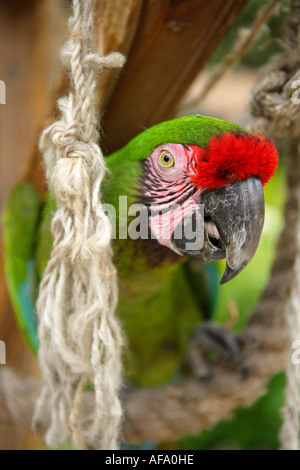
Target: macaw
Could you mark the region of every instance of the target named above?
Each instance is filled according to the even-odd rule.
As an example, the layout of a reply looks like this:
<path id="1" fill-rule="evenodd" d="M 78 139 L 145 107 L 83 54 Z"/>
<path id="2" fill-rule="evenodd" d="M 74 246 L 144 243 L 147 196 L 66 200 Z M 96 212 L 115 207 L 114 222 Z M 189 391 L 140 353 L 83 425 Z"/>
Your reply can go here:
<path id="1" fill-rule="evenodd" d="M 234 124 L 209 117 L 194 115 L 163 122 L 143 131 L 122 148 L 106 157 L 107 175 L 101 189 L 101 201 L 115 209 L 112 216 L 116 222 L 116 238 L 112 242 L 119 283 L 119 303 L 117 311 L 127 342 L 124 358 L 126 379 L 140 386 L 152 386 L 168 382 L 175 379 L 188 349 L 189 340 L 198 323 L 211 316 L 216 293 L 214 279 L 219 272 L 203 268 L 206 262 L 213 262 L 226 258 L 226 266 L 221 283 L 231 280 L 250 262 L 258 246 L 264 224 L 264 198 L 263 187 L 274 174 L 279 159 L 273 142 L 258 134 L 253 134 Z M 36 352 L 38 348 L 37 328 L 34 304 L 37 296 L 39 282 L 51 252 L 52 240 L 50 225 L 56 202 L 50 193 L 43 201 L 30 182 L 21 182 L 12 190 L 3 214 L 4 255 L 7 283 L 18 324 L 32 350 Z M 146 219 L 146 236 L 138 236 L 142 219 L 132 219 L 120 206 L 120 196 L 127 197 L 126 203 Z M 129 236 L 118 236 L 123 229 L 128 230 Z"/>

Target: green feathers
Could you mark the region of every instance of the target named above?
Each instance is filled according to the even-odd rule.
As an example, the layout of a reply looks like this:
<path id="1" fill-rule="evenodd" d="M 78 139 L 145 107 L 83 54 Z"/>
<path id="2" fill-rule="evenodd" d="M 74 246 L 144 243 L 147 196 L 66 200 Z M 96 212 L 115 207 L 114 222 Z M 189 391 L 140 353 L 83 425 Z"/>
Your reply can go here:
<path id="1" fill-rule="evenodd" d="M 117 312 L 125 332 L 128 344 L 125 360 L 127 367 L 128 379 L 143 385 L 157 385 L 172 378 L 177 371 L 191 332 L 201 318 L 211 313 L 216 293 L 212 286 L 216 284 L 200 266 L 194 271 L 189 263 L 183 266 L 184 258 L 161 260 L 161 252 L 155 253 L 151 240 L 113 240 L 114 261 L 118 269 L 120 292 L 120 300 Z M 38 347 L 35 313 L 35 301 L 37 297 L 38 285 L 50 255 L 53 239 L 50 228 L 52 216 L 55 209 L 55 202 L 51 196 L 42 201 L 30 183 L 22 182 L 15 187 L 7 202 L 3 216 L 5 265 L 8 287 L 18 323 L 31 348 L 36 352 Z M 126 146 L 107 157 L 108 172 L 102 187 L 101 202 L 113 204 L 118 218 L 119 195 L 128 196 L 128 203 L 135 202 L 134 197 L 138 194 L 141 174 L 141 163 L 157 146 L 166 143 L 197 144 L 203 146 L 215 135 L 224 132 L 240 129 L 239 126 L 216 119 L 195 115 L 169 121 L 157 125 L 143 132 L 130 141 Z M 155 257 L 159 259 L 159 263 L 152 262 Z"/>
<path id="2" fill-rule="evenodd" d="M 30 183 L 22 182 L 13 189 L 6 204 L 2 219 L 3 225 L 4 261 L 7 284 L 17 321 L 24 336 L 31 349 L 36 352 L 38 348 L 37 330 L 36 319 L 34 313 L 34 300 L 37 296 L 38 284 L 35 261 L 36 233 L 42 202 L 36 191 Z"/>
<path id="3" fill-rule="evenodd" d="M 172 143 L 187 144 L 185 145 L 194 144 L 203 146 L 214 136 L 221 133 L 237 130 L 243 130 L 240 126 L 217 119 L 198 115 L 193 115 L 167 121 L 156 125 L 144 131 L 135 137 L 126 145 L 121 149 L 115 152 L 108 157 L 107 162 L 108 167 L 114 167 L 115 163 L 125 156 L 127 161 L 137 161 L 144 160 L 147 156 L 151 154 L 156 147 L 163 144 Z"/>

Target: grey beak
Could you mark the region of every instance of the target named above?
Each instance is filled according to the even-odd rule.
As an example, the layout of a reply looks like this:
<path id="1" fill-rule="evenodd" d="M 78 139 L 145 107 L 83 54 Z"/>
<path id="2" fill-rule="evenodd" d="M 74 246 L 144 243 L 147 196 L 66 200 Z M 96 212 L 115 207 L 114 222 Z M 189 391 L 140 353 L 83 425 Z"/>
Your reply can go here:
<path id="1" fill-rule="evenodd" d="M 220 283 L 223 284 L 232 279 L 244 269 L 254 256 L 259 243 L 263 227 L 265 210 L 264 205 L 264 197 L 262 183 L 258 178 L 249 178 L 241 182 L 237 181 L 232 184 L 217 190 L 205 191 L 201 194 L 201 201 L 204 205 L 206 217 L 209 217 L 216 226 L 220 236 L 221 243 L 223 244 L 226 256 L 226 266 L 225 271 Z"/>
<path id="2" fill-rule="evenodd" d="M 226 268 L 220 283 L 223 284 L 232 279 L 244 269 L 254 256 L 260 240 L 264 222 L 264 197 L 262 183 L 258 178 L 251 177 L 243 181 L 237 181 L 227 186 L 214 190 L 205 190 L 201 193 L 200 202 L 204 207 L 204 214 L 199 210 L 185 217 L 182 222 L 184 225 L 189 224 L 195 228 L 196 221 L 202 219 L 202 231 L 204 225 L 204 234 L 202 248 L 195 250 L 186 250 L 187 241 L 184 237 L 179 239 L 172 235 L 171 242 L 174 250 L 182 254 L 193 257 L 205 262 L 220 260 L 226 257 Z"/>

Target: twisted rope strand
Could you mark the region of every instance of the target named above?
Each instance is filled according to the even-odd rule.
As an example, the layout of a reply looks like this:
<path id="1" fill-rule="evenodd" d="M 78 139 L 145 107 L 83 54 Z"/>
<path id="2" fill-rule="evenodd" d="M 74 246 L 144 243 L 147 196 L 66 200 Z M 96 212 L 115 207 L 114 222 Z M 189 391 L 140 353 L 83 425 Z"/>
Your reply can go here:
<path id="1" fill-rule="evenodd" d="M 56 446 L 72 439 L 77 448 L 116 449 L 122 412 L 118 396 L 121 377 L 121 354 L 122 338 L 119 326 L 114 315 L 117 299 L 116 276 L 109 276 L 115 269 L 112 263 L 111 241 L 111 225 L 99 201 L 101 184 L 105 173 L 104 159 L 98 144 L 96 98 L 95 94 L 97 69 L 105 67 L 121 67 L 124 63 L 124 58 L 119 52 L 100 58 L 93 52 L 94 32 L 95 0 L 73 0 L 73 15 L 69 20 L 70 35 L 62 51 L 62 61 L 69 70 L 73 90 L 57 102 L 62 117 L 42 132 L 40 142 L 48 184 L 57 201 L 57 209 L 52 221 L 52 229 L 54 240 L 52 253 L 41 282 L 37 306 L 40 345 L 39 359 L 43 376 L 43 388 L 37 404 L 34 420 L 38 422 L 50 405 L 51 421 L 46 434 L 46 441 L 49 446 Z M 93 384 L 95 399 L 91 414 L 79 423 L 83 392 L 87 383 Z"/>

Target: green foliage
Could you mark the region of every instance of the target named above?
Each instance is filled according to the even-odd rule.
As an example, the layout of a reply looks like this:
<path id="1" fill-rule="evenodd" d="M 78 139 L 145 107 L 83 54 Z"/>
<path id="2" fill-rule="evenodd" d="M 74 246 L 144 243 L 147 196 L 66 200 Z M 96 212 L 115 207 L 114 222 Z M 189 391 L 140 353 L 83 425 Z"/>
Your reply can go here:
<path id="1" fill-rule="evenodd" d="M 284 403 L 284 396 L 283 391 L 285 384 L 285 377 L 282 372 L 273 377 L 268 386 L 268 393 L 257 401 L 252 407 L 237 410 L 231 420 L 225 421 L 217 424 L 214 428 L 202 432 L 200 436 L 188 437 L 183 440 L 182 444 L 182 448 L 186 450 L 271 450 L 277 449 L 279 445 L 278 436 L 281 424 L 280 409 Z"/>

